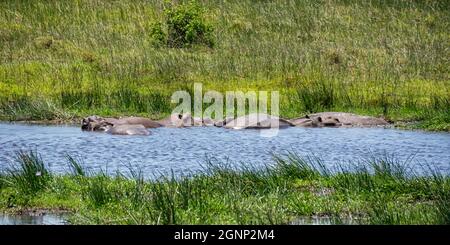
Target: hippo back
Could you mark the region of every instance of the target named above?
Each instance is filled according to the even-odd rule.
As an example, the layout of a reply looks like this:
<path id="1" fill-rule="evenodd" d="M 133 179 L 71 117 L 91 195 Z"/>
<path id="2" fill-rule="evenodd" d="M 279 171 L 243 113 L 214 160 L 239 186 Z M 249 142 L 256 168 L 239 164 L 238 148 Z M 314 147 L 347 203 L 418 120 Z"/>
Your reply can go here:
<path id="1" fill-rule="evenodd" d="M 125 124 L 123 125 L 116 125 L 113 127 L 109 128 L 106 132 L 106 133 L 114 135 L 148 135 L 151 133 L 142 125 L 133 125 Z"/>
<path id="2" fill-rule="evenodd" d="M 146 128 L 157 128 L 163 126 L 159 122 L 151 120 L 151 119 L 140 117 L 124 117 L 126 118 L 122 118 L 115 121 L 117 125 L 127 124 L 132 125 L 142 125 Z"/>
<path id="3" fill-rule="evenodd" d="M 230 121 L 224 126 L 225 128 L 242 129 L 267 129 L 273 127 L 284 128 L 288 127 L 293 126 L 291 122 L 281 118 L 262 113 L 253 113 L 240 117 L 239 117 L 234 120 Z"/>

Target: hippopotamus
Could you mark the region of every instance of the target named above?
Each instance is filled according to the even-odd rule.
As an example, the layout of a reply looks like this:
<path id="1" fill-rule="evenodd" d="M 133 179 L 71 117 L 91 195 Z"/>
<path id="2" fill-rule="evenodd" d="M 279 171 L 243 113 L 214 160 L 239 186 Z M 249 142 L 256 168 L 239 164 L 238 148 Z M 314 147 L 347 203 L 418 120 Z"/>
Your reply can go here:
<path id="1" fill-rule="evenodd" d="M 234 118 L 232 117 L 228 117 L 222 120 L 218 121 L 217 120 L 214 124 L 214 126 L 218 127 L 222 127 L 226 125 L 229 122 L 234 120 Z"/>
<path id="2" fill-rule="evenodd" d="M 292 123 L 287 120 L 274 116 L 262 113 L 253 113 L 248 115 L 242 116 L 235 119 L 227 122 L 223 127 L 233 129 L 267 129 L 272 127 L 285 128 L 289 127 L 294 126 Z"/>
<path id="3" fill-rule="evenodd" d="M 203 118 L 202 121 L 202 125 L 205 126 L 214 126 L 216 122 L 216 121 L 210 118 Z"/>
<path id="4" fill-rule="evenodd" d="M 158 122 L 152 120 L 147 118 L 140 117 L 136 117 L 112 118 L 104 118 L 100 117 L 93 115 L 95 116 L 90 116 L 82 120 L 82 130 L 91 131 L 106 131 L 110 128 L 114 126 L 121 125 L 141 125 L 145 128 L 155 128 L 164 126 Z"/>
<path id="5" fill-rule="evenodd" d="M 189 127 L 194 125 L 194 120 L 190 113 L 186 113 L 182 114 L 178 113 L 173 113 L 168 117 L 157 122 L 166 127 Z"/>
<path id="6" fill-rule="evenodd" d="M 313 117 L 307 115 L 303 118 L 299 118 L 292 121 L 291 121 L 295 126 L 302 127 L 337 127 L 342 126 L 342 124 L 339 119 L 331 116 L 323 117 L 319 116 Z"/>
<path id="7" fill-rule="evenodd" d="M 90 116 L 83 119 L 81 129 L 87 131 L 105 131 L 109 129 L 109 127 L 113 126 L 113 124 L 108 120 L 104 120 L 106 119 L 93 115 L 95 116 Z"/>
<path id="8" fill-rule="evenodd" d="M 151 119 L 140 117 L 124 117 L 126 118 L 121 118 L 116 120 L 115 125 L 129 124 L 127 125 L 142 125 L 146 128 L 155 128 L 162 127 L 163 125 L 156 121 L 151 120 Z"/>
<path id="9" fill-rule="evenodd" d="M 301 127 L 342 127 L 356 126 L 363 127 L 385 125 L 389 124 L 384 119 L 367 116 L 361 116 L 354 114 L 350 113 L 336 112 L 324 112 L 320 113 L 312 114 L 306 116 L 290 120 L 290 122 L 296 126 Z"/>
<path id="10" fill-rule="evenodd" d="M 169 117 L 159 121 L 159 123 L 167 127 L 180 127 L 201 126 L 213 126 L 215 123 L 215 121 L 209 118 L 204 118 L 194 117 L 189 113 L 179 114 L 181 113 L 174 113 L 169 116 Z"/>
<path id="11" fill-rule="evenodd" d="M 135 125 L 131 124 L 124 124 L 120 125 L 115 125 L 107 130 L 106 129 L 106 133 L 116 135 L 143 135 L 145 136 L 150 134 L 150 133 L 143 125 L 139 124 Z"/>

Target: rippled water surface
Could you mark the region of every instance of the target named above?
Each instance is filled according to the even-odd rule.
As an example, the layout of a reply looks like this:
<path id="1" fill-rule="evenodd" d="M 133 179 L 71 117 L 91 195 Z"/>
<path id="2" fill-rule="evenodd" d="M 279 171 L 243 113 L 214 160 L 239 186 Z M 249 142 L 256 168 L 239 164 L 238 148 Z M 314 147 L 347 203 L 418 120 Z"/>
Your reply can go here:
<path id="1" fill-rule="evenodd" d="M 147 175 L 167 173 L 172 170 L 176 173 L 186 173 L 200 169 L 206 155 L 222 159 L 228 159 L 232 162 L 242 162 L 255 165 L 271 162 L 271 153 L 282 153 L 288 151 L 294 151 L 302 155 L 317 155 L 327 164 L 359 160 L 370 155 L 392 154 L 402 161 L 415 154 L 413 163 L 429 163 L 446 172 L 450 171 L 450 134 L 377 128 L 291 128 L 280 130 L 278 136 L 269 138 L 262 137 L 258 130 L 231 130 L 213 127 L 175 128 L 165 128 L 151 129 L 151 136 L 114 136 L 102 133 L 82 132 L 79 127 L 59 126 L 44 126 L 1 123 L 0 128 L 0 168 L 6 168 L 11 162 L 17 150 L 37 150 L 53 171 L 62 172 L 68 171 L 66 154 L 84 159 L 84 165 L 94 169 L 102 168 L 110 172 L 118 170 L 125 171 L 130 165 L 143 169 Z"/>
<path id="2" fill-rule="evenodd" d="M 37 216 L 29 215 L 18 215 L 0 214 L 0 225 L 62 225 L 67 224 L 67 223 L 64 218 L 66 216 L 57 214 L 53 214 L 35 215 Z"/>

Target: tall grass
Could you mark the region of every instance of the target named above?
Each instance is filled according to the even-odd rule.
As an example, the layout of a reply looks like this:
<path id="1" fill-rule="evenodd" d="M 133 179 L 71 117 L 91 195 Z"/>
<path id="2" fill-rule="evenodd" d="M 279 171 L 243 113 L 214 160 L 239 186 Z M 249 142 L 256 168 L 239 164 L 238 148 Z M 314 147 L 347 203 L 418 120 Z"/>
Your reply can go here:
<path id="1" fill-rule="evenodd" d="M 298 96 L 302 105 L 304 106 L 303 110 L 306 112 L 311 112 L 311 113 L 329 110 L 335 107 L 335 99 L 336 101 L 334 87 L 336 86 L 331 83 L 319 80 L 310 85 L 300 85 L 297 90 Z"/>
<path id="2" fill-rule="evenodd" d="M 190 87 L 195 82 L 204 82 L 204 88 L 221 91 L 234 90 L 280 90 L 282 98 L 280 108 L 283 117 L 296 117 L 304 113 L 326 110 L 340 110 L 385 116 L 393 120 L 418 120 L 426 122 L 419 127 L 440 130 L 449 130 L 448 123 L 449 105 L 448 42 L 449 4 L 445 1 L 435 1 L 425 4 L 421 1 L 293 1 L 234 1 L 218 4 L 213 1 L 198 1 L 206 13 L 204 19 L 214 27 L 214 48 L 198 46 L 179 48 L 154 45 L 152 29 L 156 23 L 164 22 L 164 12 L 171 5 L 161 1 L 134 1 L 125 3 L 112 1 L 36 1 L 24 3 L 10 0 L 0 2 L 0 113 L 2 118 L 14 120 L 46 119 L 93 113 L 104 115 L 145 114 L 160 118 L 171 111 L 170 96 L 174 91 Z"/>
<path id="3" fill-rule="evenodd" d="M 448 175 L 436 170 L 432 165 L 423 165 L 425 170 L 420 176 L 392 156 L 366 160 L 356 165 L 348 165 L 338 164 L 334 167 L 328 167 L 316 157 L 303 157 L 294 153 L 276 156 L 273 163 L 258 167 L 246 164 L 234 164 L 210 158 L 205 163 L 202 171 L 185 176 L 165 175 L 145 179 L 142 170 L 131 166 L 128 174 L 110 174 L 104 171 L 97 173 L 81 174 L 80 165 L 72 157 L 68 164 L 79 167 L 73 168 L 74 172 L 68 175 L 60 176 L 46 172 L 47 179 L 44 183 L 33 174 L 36 168 L 42 169 L 42 161 L 38 159 L 35 152 L 18 154 L 18 162 L 25 164 L 22 170 L 5 172 L 2 177 L 4 185 L 0 190 L 0 196 L 5 197 L 0 203 L 0 210 L 6 210 L 10 207 L 66 207 L 72 209 L 74 215 L 70 218 L 72 223 L 93 224 L 287 224 L 320 217 L 334 223 L 357 224 L 449 224 L 449 197 L 450 183 Z M 28 167 L 31 162 L 35 168 Z"/>
<path id="4" fill-rule="evenodd" d="M 95 207 L 100 207 L 112 201 L 114 194 L 110 189 L 109 191 L 109 184 L 110 182 L 108 177 L 102 173 L 97 176 L 93 177 L 87 184 L 88 184 L 84 194 L 85 194 L 85 198 L 90 201 L 91 204 Z"/>
<path id="5" fill-rule="evenodd" d="M 55 105 L 50 99 L 40 98 L 33 98 L 26 96 L 14 96 L 10 102 L 0 102 L 1 106 L 0 111 L 2 115 L 0 117 L 4 117 L 9 120 L 13 121 L 28 120 L 59 120 L 57 119 L 67 120 L 73 118 L 72 114 Z"/>
<path id="6" fill-rule="evenodd" d="M 32 195 L 48 187 L 49 183 L 52 178 L 51 174 L 42 159 L 37 152 L 33 151 L 28 152 L 22 151 L 17 153 L 16 160 L 16 164 L 10 166 L 6 171 L 7 175 L 8 176 L 3 178 L 11 185 L 15 186 L 20 192 L 26 195 Z"/>
<path id="7" fill-rule="evenodd" d="M 81 162 L 81 160 L 78 160 L 73 157 L 69 155 L 66 156 L 68 162 L 69 168 L 73 176 L 77 177 L 78 176 L 83 177 L 87 176 L 88 172 L 87 171 Z"/>
<path id="8" fill-rule="evenodd" d="M 0 172 L 0 190 L 4 188 L 7 180 L 6 181 L 6 177 L 5 175 L 1 170 Z"/>
<path id="9" fill-rule="evenodd" d="M 422 180 L 428 190 L 428 193 L 435 198 L 438 209 L 439 219 L 441 223 L 450 224 L 450 197 L 449 178 L 448 178 L 440 172 L 430 166 L 427 166 L 428 172 L 432 177 L 433 181 L 430 183 L 426 183 L 427 181 Z"/>
<path id="10" fill-rule="evenodd" d="M 295 153 L 291 152 L 285 157 L 275 155 L 273 156 L 277 165 L 276 169 L 279 174 L 286 177 L 305 179 L 314 179 L 320 176 L 330 176 L 330 169 L 328 169 L 320 158 L 312 156 L 306 157 L 302 157 Z"/>

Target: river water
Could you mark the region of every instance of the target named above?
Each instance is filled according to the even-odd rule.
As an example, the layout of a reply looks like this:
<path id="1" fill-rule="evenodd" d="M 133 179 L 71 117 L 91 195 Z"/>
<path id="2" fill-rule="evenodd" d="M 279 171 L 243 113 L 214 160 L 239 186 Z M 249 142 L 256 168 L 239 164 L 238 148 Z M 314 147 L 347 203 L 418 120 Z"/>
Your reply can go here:
<path id="1" fill-rule="evenodd" d="M 393 155 L 400 161 L 405 161 L 414 155 L 411 165 L 417 168 L 418 164 L 431 164 L 439 170 L 450 173 L 450 133 L 444 133 L 378 128 L 301 128 L 293 127 L 280 130 L 276 137 L 262 137 L 258 130 L 234 130 L 212 127 L 172 128 L 163 128 L 151 129 L 151 136 L 115 136 L 102 133 L 84 132 L 78 127 L 68 126 L 49 126 L 18 124 L 0 123 L 0 169 L 4 169 L 12 164 L 16 152 L 20 150 L 36 150 L 55 173 L 63 173 L 68 171 L 67 154 L 83 161 L 84 166 L 94 170 L 102 169 L 110 173 L 128 171 L 130 166 L 143 170 L 146 176 L 170 173 L 183 174 L 194 172 L 201 169 L 206 157 L 213 157 L 233 163 L 257 165 L 272 162 L 272 153 L 278 154 L 293 151 L 300 155 L 314 155 L 320 158 L 328 165 L 359 161 L 370 156 Z"/>

